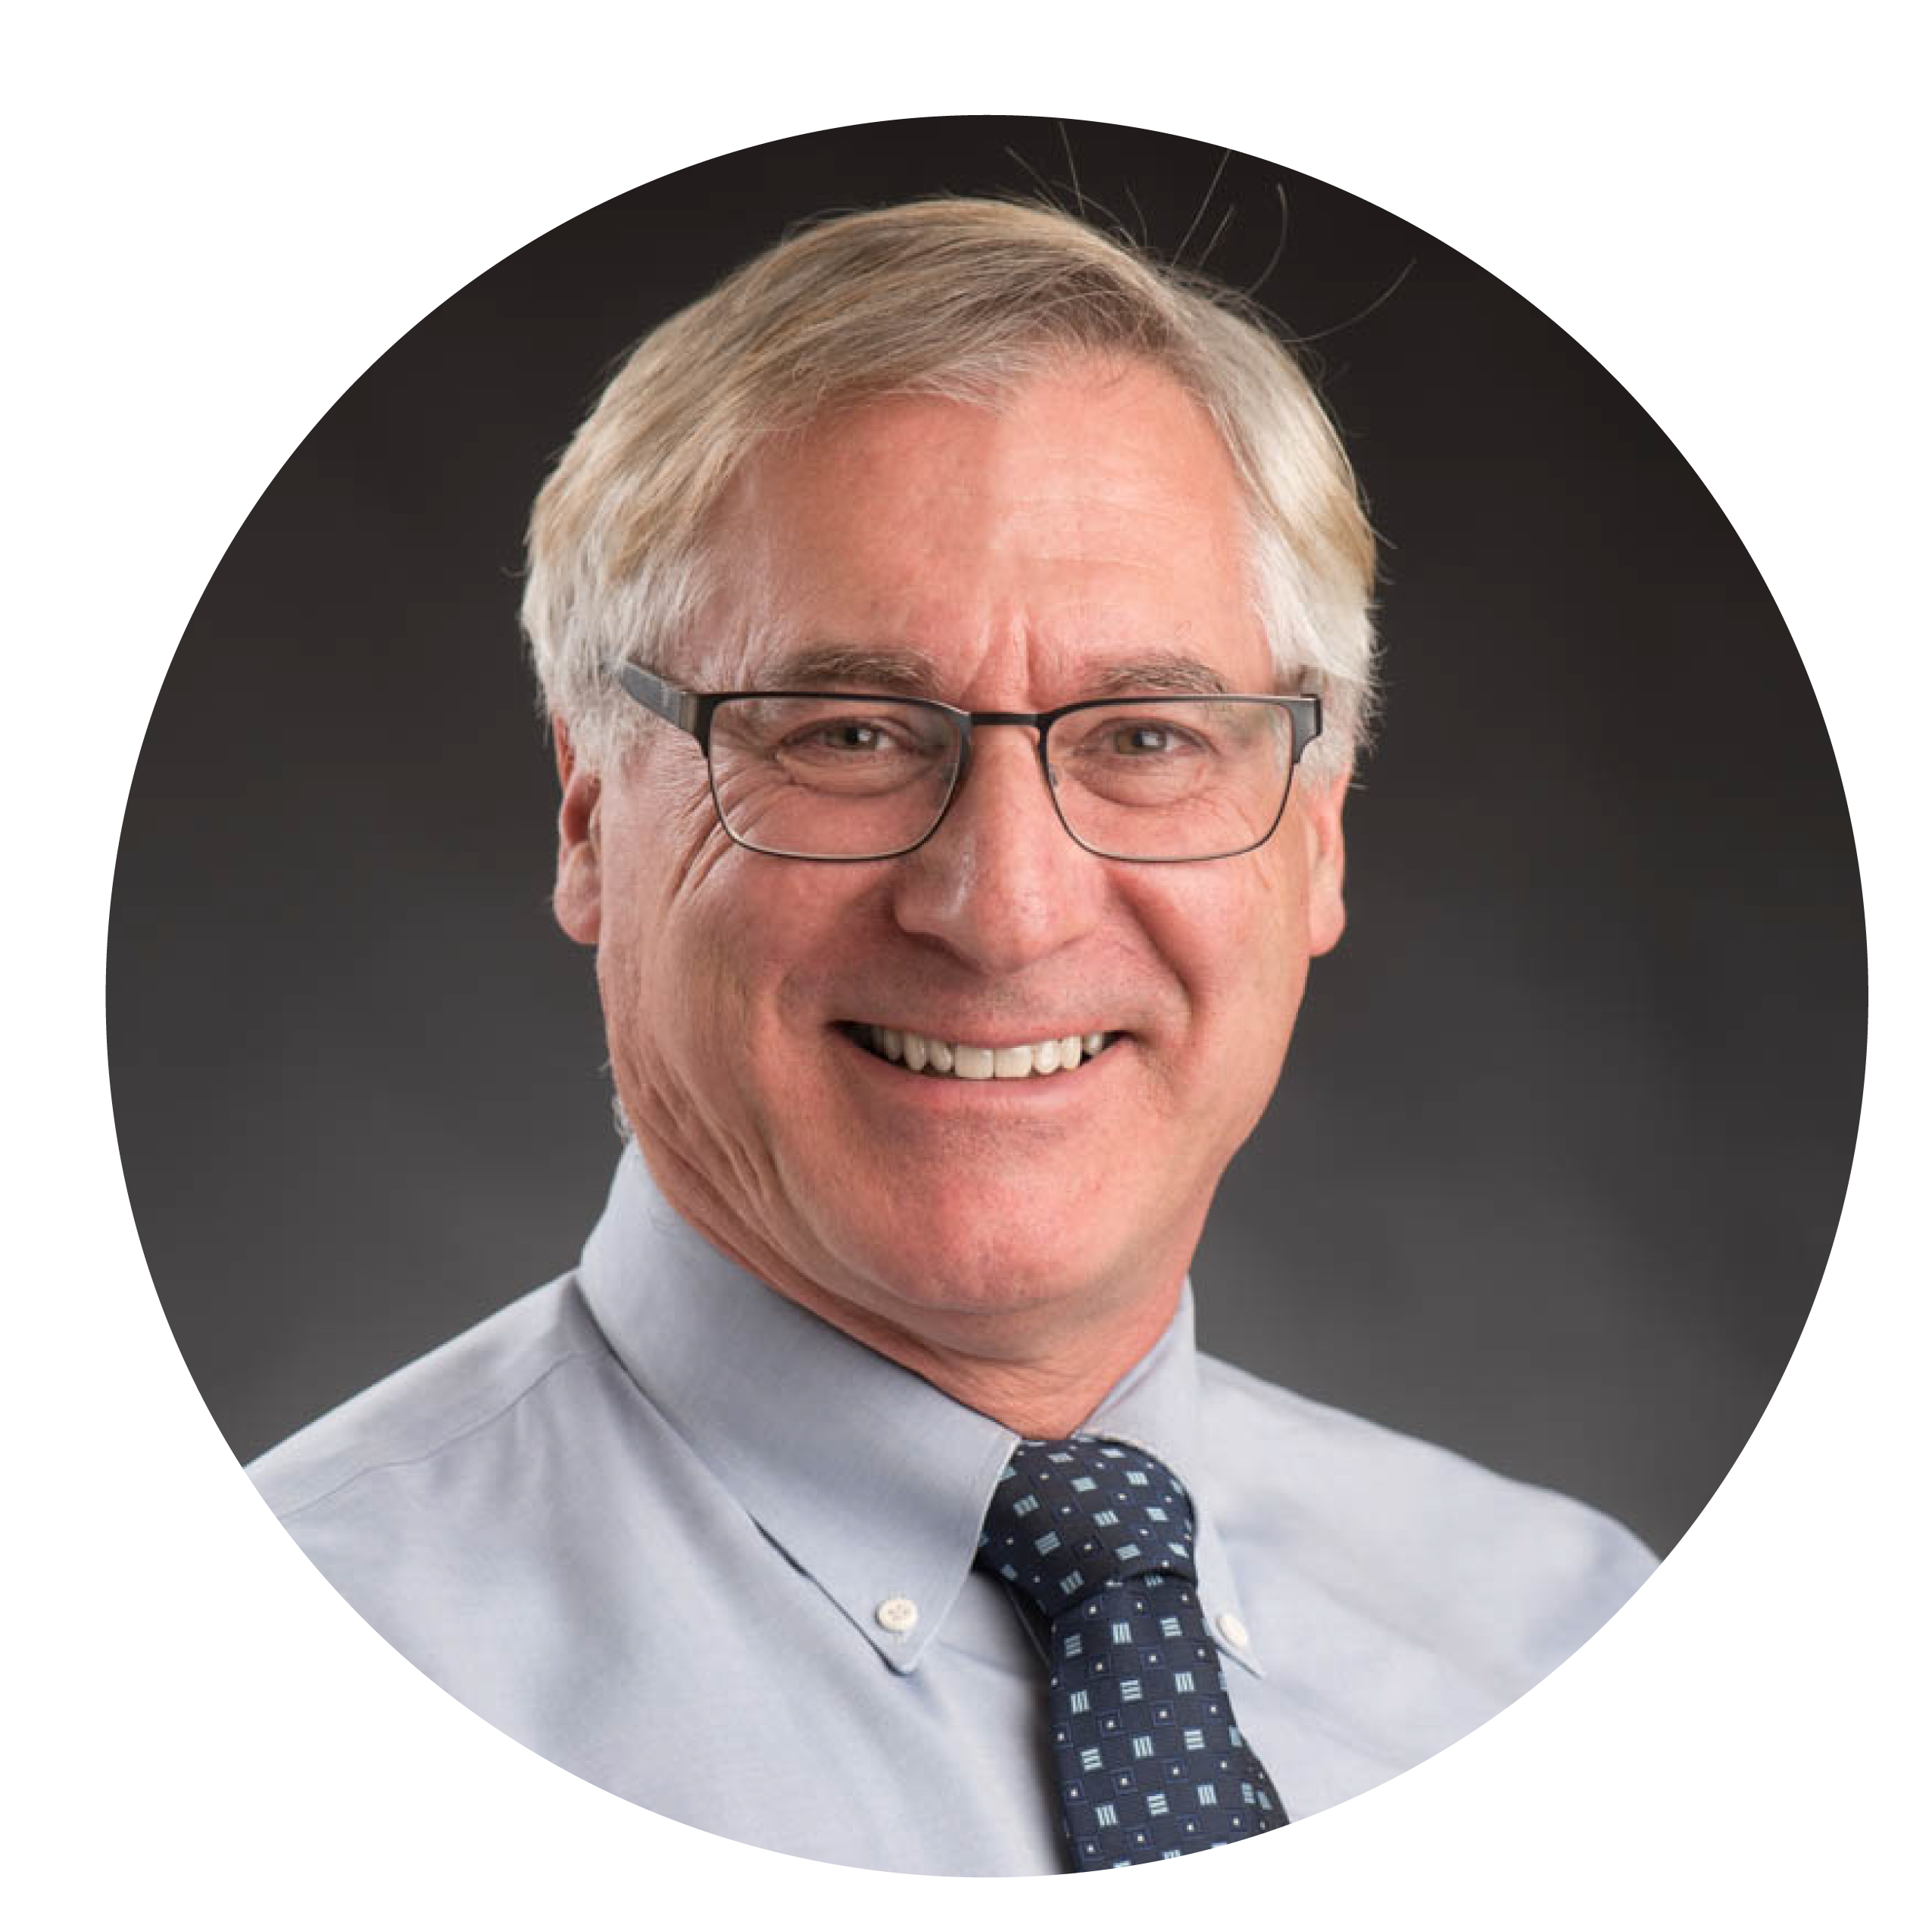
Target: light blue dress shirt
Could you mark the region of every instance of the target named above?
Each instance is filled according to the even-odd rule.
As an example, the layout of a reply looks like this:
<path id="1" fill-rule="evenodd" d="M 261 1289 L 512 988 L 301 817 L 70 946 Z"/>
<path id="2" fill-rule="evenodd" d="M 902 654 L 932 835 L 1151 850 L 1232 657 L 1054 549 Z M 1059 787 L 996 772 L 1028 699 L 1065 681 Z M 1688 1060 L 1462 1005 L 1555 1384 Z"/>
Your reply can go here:
<path id="1" fill-rule="evenodd" d="M 590 1782 L 670 1817 L 785 1852 L 896 1871 L 972 1874 L 1064 1870 L 1044 1724 L 1044 1671 L 1031 1625 L 998 1583 L 972 1566 L 984 1511 L 1015 1436 L 783 1299 L 711 1248 L 670 1211 L 630 1150 L 579 1267 L 348 1402 L 251 1465 L 260 1490 L 322 1572 L 377 1630 L 448 1692 L 531 1749 Z M 1241 1725 L 1297 1819 L 1368 1789 L 1462 1736 L 1535 1683 L 1601 1626 L 1654 1566 L 1642 1544 L 1596 1511 L 1266 1384 L 1195 1350 L 1186 1294 L 1171 1327 L 1085 1425 L 1156 1455 L 1184 1481 L 1197 1508 L 1200 1592 Z"/>

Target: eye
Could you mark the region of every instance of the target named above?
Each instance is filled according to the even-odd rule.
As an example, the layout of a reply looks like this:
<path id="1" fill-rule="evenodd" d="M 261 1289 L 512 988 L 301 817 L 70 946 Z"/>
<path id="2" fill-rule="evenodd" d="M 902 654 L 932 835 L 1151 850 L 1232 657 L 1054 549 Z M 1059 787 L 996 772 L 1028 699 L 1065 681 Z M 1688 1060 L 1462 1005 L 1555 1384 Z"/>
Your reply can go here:
<path id="1" fill-rule="evenodd" d="M 1199 752 L 1204 747 L 1200 735 L 1173 720 L 1155 716 L 1109 719 L 1093 733 L 1085 747 L 1088 754 L 1127 763 L 1165 763 Z"/>
<path id="2" fill-rule="evenodd" d="M 803 741 L 835 751 L 857 753 L 875 752 L 890 747 L 894 741 L 885 727 L 875 722 L 860 719 L 840 719 L 828 722 L 801 735 Z"/>
<path id="3" fill-rule="evenodd" d="M 907 726 L 894 719 L 860 715 L 832 716 L 813 718 L 787 731 L 772 747 L 774 755 L 789 761 L 809 760 L 822 763 L 859 763 L 918 757 L 926 747 L 916 741 Z"/>
<path id="4" fill-rule="evenodd" d="M 1127 722 L 1115 726 L 1110 733 L 1108 748 L 1119 756 L 1155 756 L 1172 752 L 1181 747 L 1181 734 L 1168 724 L 1147 722 Z"/>

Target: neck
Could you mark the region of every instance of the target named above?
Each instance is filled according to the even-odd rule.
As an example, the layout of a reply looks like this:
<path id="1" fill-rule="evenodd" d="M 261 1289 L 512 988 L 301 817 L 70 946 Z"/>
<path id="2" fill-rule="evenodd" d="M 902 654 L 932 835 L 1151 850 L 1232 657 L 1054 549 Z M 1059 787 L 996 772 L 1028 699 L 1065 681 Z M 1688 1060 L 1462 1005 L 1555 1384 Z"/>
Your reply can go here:
<path id="1" fill-rule="evenodd" d="M 1141 1304 L 1131 1321 L 1088 1321 L 1074 1327 L 1063 1321 L 1034 1323 L 1035 1333 L 1016 1332 L 1012 1314 L 997 1317 L 997 1333 L 951 1334 L 945 1344 L 936 1342 L 804 1282 L 770 1281 L 767 1284 L 867 1347 L 919 1375 L 941 1391 L 1025 1437 L 1051 1440 L 1072 1435 L 1164 1334 L 1178 1304 L 1181 1278 L 1178 1275 L 1163 1295 Z M 991 1329 L 994 1317 L 979 1317 Z"/>

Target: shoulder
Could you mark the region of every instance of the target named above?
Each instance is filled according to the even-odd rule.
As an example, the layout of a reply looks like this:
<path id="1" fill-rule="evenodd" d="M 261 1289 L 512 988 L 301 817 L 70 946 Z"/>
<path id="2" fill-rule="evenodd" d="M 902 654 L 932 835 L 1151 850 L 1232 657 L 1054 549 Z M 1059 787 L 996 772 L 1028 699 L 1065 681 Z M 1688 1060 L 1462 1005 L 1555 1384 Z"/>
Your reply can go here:
<path id="1" fill-rule="evenodd" d="M 487 1453 L 490 1438 L 526 1408 L 556 1399 L 557 1381 L 617 1371 L 604 1340 L 583 1306 L 572 1275 L 531 1292 L 320 1417 L 250 1464 L 247 1471 L 273 1511 L 292 1528 L 297 1519 L 344 1499 L 378 1477 L 435 1471 L 442 1465 Z"/>
<path id="2" fill-rule="evenodd" d="M 1463 1630 L 1473 1644 L 1548 1667 L 1598 1628 L 1656 1568 L 1656 1557 L 1634 1533 L 1599 1509 L 1547 1488 L 1501 1475 L 1459 1454 L 1267 1383 L 1225 1362 L 1201 1358 L 1203 1436 L 1220 1491 L 1213 1499 L 1217 1520 L 1234 1551 L 1279 1549 L 1308 1582 L 1400 1624 Z"/>

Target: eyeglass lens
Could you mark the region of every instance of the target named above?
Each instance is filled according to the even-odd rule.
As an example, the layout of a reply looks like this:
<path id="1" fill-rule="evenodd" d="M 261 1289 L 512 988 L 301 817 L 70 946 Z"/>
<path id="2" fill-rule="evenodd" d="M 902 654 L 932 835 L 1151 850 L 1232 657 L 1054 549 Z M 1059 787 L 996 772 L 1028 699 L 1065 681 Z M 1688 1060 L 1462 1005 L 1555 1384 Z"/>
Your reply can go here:
<path id="1" fill-rule="evenodd" d="M 966 741 L 960 721 L 938 707 L 885 699 L 758 697 L 729 699 L 717 707 L 709 739 L 713 787 L 724 825 L 740 842 L 779 855 L 844 858 L 893 856 L 922 842 L 943 817 L 958 779 Z M 1294 761 L 1293 720 L 1284 707 L 1252 699 L 1188 697 L 1080 708 L 1054 720 L 1047 733 L 1044 757 L 1055 803 L 1067 831 L 1100 855 L 1130 859 L 1200 859 L 1245 851 L 1268 838 L 1283 810 Z"/>

